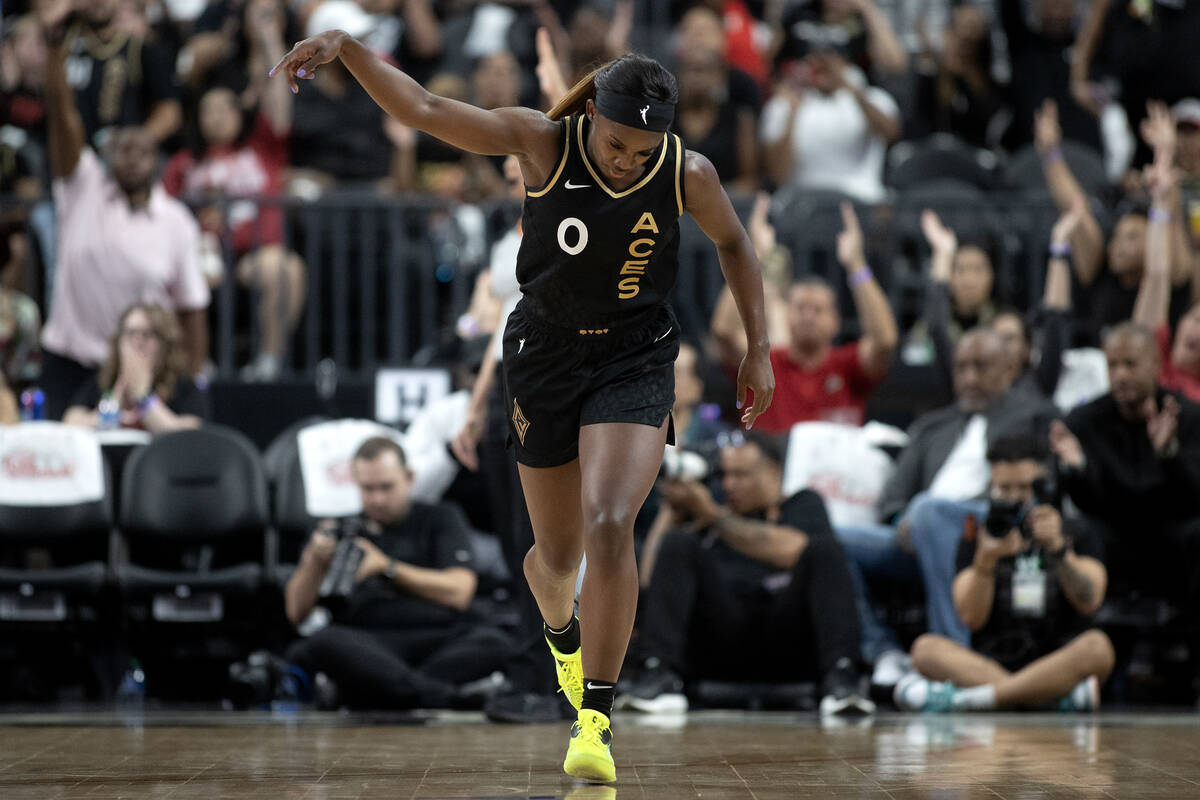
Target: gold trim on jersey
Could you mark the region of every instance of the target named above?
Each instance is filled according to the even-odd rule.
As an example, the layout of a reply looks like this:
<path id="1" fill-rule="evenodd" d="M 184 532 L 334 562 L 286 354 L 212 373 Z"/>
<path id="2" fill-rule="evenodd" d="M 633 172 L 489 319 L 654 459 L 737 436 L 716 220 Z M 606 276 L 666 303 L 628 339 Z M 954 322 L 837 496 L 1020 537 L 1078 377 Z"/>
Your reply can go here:
<path id="1" fill-rule="evenodd" d="M 591 175 L 603 190 L 613 198 L 619 198 L 624 197 L 636 191 L 645 185 L 655 176 L 665 159 L 668 139 L 667 134 L 663 133 L 663 143 L 658 160 L 655 164 L 639 182 L 629 188 L 619 192 L 612 190 L 604 181 L 590 163 L 583 137 L 583 121 L 585 117 L 581 115 L 577 127 L 577 139 L 583 163 Z"/>
<path id="2" fill-rule="evenodd" d="M 567 162 L 571 137 L 570 136 L 571 118 L 569 115 L 566 119 L 564 142 L 563 153 L 557 168 L 545 186 L 535 191 L 526 191 L 527 197 L 539 197 L 545 194 L 555 186 Z"/>
<path id="3" fill-rule="evenodd" d="M 672 134 L 676 144 L 675 167 L 675 190 L 677 202 L 678 215 L 682 217 L 684 213 L 684 205 L 682 196 L 681 183 L 682 178 L 681 173 L 682 154 L 683 150 L 680 138 L 676 135 Z"/>

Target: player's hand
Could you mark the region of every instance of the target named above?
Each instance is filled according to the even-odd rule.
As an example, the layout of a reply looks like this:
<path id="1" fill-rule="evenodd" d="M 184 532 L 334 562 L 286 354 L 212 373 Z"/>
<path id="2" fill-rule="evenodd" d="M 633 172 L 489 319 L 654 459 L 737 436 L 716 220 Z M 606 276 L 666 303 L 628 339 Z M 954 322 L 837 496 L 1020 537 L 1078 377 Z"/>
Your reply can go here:
<path id="1" fill-rule="evenodd" d="M 748 429 L 752 428 L 754 421 L 770 406 L 775 386 L 775 381 L 769 355 L 769 348 L 761 347 L 751 349 L 743 359 L 739 368 L 737 382 L 737 407 L 743 410 L 742 423 Z M 746 409 L 747 390 L 753 393 L 752 405 Z"/>
<path id="2" fill-rule="evenodd" d="M 325 32 L 299 42 L 280 60 L 270 72 L 269 77 L 281 72 L 288 81 L 293 93 L 298 91 L 297 78 L 312 79 L 315 75 L 315 68 L 331 61 L 339 56 L 343 43 L 350 37 L 343 31 L 336 30 Z"/>

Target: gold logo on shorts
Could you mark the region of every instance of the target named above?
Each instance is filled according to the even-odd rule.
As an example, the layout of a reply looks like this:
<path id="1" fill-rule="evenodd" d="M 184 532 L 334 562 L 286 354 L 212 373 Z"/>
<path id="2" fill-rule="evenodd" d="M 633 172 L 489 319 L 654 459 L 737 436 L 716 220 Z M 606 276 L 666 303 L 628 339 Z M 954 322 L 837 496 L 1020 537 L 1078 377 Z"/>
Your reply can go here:
<path id="1" fill-rule="evenodd" d="M 523 446 L 526 433 L 530 426 L 530 422 L 526 418 L 515 397 L 514 396 L 512 421 L 521 445 Z"/>

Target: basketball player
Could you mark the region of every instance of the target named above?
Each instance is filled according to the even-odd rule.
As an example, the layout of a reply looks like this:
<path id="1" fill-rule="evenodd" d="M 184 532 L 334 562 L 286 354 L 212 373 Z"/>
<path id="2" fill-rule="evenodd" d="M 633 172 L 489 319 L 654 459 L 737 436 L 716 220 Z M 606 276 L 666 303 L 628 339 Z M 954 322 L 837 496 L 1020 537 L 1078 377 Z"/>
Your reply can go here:
<path id="1" fill-rule="evenodd" d="M 665 443 L 672 440 L 673 365 L 678 349 L 678 325 L 666 301 L 677 274 L 678 217 L 688 211 L 714 243 L 742 318 L 750 347 L 738 375 L 738 403 L 748 428 L 769 404 L 774 390 L 758 261 L 711 164 L 668 133 L 678 95 L 673 75 L 652 59 L 630 54 L 600 68 L 575 85 L 548 114 L 525 108 L 486 110 L 430 94 L 403 72 L 385 63 L 343 31 L 330 31 L 300 42 L 271 72 L 283 72 L 293 91 L 321 65 L 338 58 L 382 108 L 400 122 L 473 153 L 517 156 L 528 188 L 517 270 L 523 298 L 509 317 L 503 339 L 502 372 L 511 437 L 536 538 L 523 566 L 542 615 L 563 690 L 577 711 L 563 769 L 573 777 L 606 782 L 615 780 L 610 723 L 615 687 L 633 625 L 638 588 L 633 542 L 633 522 L 657 475 Z M 573 616 L 576 576 L 584 553 L 588 564 L 580 599 L 580 618 Z"/>

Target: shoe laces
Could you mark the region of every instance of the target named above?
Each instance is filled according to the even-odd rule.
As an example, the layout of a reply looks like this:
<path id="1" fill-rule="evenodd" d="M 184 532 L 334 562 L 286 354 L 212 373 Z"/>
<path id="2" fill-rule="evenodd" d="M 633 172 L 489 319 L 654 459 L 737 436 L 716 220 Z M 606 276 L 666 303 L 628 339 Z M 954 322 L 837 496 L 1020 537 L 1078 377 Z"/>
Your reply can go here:
<path id="1" fill-rule="evenodd" d="M 582 741 L 602 747 L 608 747 L 608 743 L 604 739 L 603 734 L 608 730 L 610 742 L 611 738 L 610 725 L 599 712 L 581 713 L 577 722 L 579 730 L 578 738 Z"/>
<path id="2" fill-rule="evenodd" d="M 561 680 L 561 684 L 558 690 L 562 694 L 569 688 L 581 696 L 584 690 L 584 677 L 580 660 L 564 657 L 559 652 L 555 651 L 555 658 Z"/>

